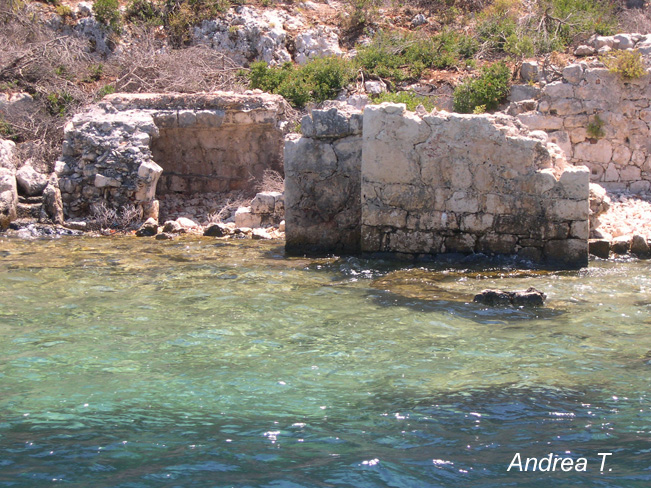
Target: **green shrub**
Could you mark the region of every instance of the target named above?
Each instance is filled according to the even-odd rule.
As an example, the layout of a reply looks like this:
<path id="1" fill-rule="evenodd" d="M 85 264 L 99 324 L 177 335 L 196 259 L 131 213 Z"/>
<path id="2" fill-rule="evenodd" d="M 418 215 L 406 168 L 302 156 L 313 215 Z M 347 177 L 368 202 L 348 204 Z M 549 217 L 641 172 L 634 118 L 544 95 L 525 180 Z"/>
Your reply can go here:
<path id="1" fill-rule="evenodd" d="M 454 110 L 461 113 L 473 113 L 477 107 L 485 106 L 484 110 L 492 110 L 498 107 L 499 103 L 505 99 L 508 94 L 511 72 L 508 66 L 504 62 L 501 62 L 482 68 L 480 75 L 461 84 L 453 92 Z"/>
<path id="2" fill-rule="evenodd" d="M 51 115 L 57 115 L 63 117 L 70 109 L 74 101 L 74 98 L 68 92 L 64 91 L 57 92 L 53 92 L 47 95 L 47 108 Z"/>
<path id="3" fill-rule="evenodd" d="M 434 109 L 434 104 L 429 97 L 421 96 L 409 91 L 402 91 L 400 92 L 391 93 L 389 92 L 383 93 L 377 96 L 373 97 L 373 103 L 377 103 L 377 104 L 385 102 L 398 103 L 404 103 L 409 111 L 414 111 L 421 104 L 429 112 Z"/>
<path id="4" fill-rule="evenodd" d="M 610 71 L 617 74 L 625 80 L 636 79 L 646 74 L 646 69 L 644 61 L 641 54 L 638 50 L 629 51 L 623 50 L 616 50 L 601 58 L 601 60 Z"/>
<path id="5" fill-rule="evenodd" d="M 163 12 L 159 6 L 150 0 L 131 0 L 126 7 L 125 15 L 125 19 L 130 22 L 143 24 L 151 26 L 156 26 L 163 25 Z"/>
<path id="6" fill-rule="evenodd" d="M 8 139 L 17 142 L 17 135 L 14 129 L 10 123 L 4 120 L 2 114 L 0 114 L 0 138 Z"/>
<path id="7" fill-rule="evenodd" d="M 114 85 L 104 85 L 97 93 L 97 98 L 101 100 L 104 96 L 115 93 L 116 90 Z"/>
<path id="8" fill-rule="evenodd" d="M 290 63 L 286 63 L 281 67 L 270 67 L 264 62 L 253 63 L 248 76 L 252 88 L 257 88 L 268 92 L 280 94 L 296 107 L 302 107 L 310 101 L 321 102 L 335 97 L 337 93 L 355 78 L 356 71 L 352 61 L 333 56 L 315 59 L 300 67 L 296 67 Z"/>
<path id="9" fill-rule="evenodd" d="M 57 14 L 65 20 L 70 20 L 73 18 L 74 14 L 72 10 L 69 6 L 65 5 L 57 5 L 55 10 Z"/>
<path id="10" fill-rule="evenodd" d="M 589 137 L 595 139 L 600 139 L 605 136 L 605 132 L 603 129 L 605 122 L 598 116 L 600 115 L 595 115 L 592 121 L 587 124 L 586 130 Z"/>
<path id="11" fill-rule="evenodd" d="M 97 21 L 103 24 L 116 32 L 120 32 L 121 17 L 119 9 L 119 4 L 118 0 L 95 0 L 93 7 L 93 12 Z"/>
<path id="12" fill-rule="evenodd" d="M 459 65 L 461 60 L 470 58 L 477 52 L 478 46 L 476 39 L 451 31 L 443 31 L 442 33 L 429 37 L 420 36 L 415 34 L 408 35 L 379 33 L 368 46 L 358 46 L 358 53 L 355 59 L 356 63 L 363 69 L 367 76 L 384 78 L 397 82 L 416 79 L 421 77 L 425 69 L 433 68 L 440 69 L 447 69 Z"/>

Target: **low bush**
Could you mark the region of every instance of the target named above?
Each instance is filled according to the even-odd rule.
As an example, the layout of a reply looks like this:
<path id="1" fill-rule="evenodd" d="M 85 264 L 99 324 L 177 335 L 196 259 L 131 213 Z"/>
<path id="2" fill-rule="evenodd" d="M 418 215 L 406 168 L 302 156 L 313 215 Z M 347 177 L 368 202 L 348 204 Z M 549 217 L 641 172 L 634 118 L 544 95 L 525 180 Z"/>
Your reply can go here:
<path id="1" fill-rule="evenodd" d="M 498 107 L 499 103 L 505 99 L 509 91 L 509 81 L 511 77 L 511 69 L 503 62 L 499 62 L 492 65 L 482 68 L 481 73 L 476 77 L 466 81 L 461 84 L 453 92 L 454 110 L 461 113 L 476 113 L 479 106 L 481 110 L 492 110 Z"/>
<path id="2" fill-rule="evenodd" d="M 408 35 L 380 33 L 374 37 L 372 43 L 366 46 L 359 46 L 355 61 L 369 77 L 378 77 L 398 82 L 420 78 L 424 71 L 429 68 L 444 69 L 451 68 L 460 64 L 461 60 L 471 58 L 477 51 L 478 45 L 475 39 L 450 31 L 444 31 L 436 35 L 427 37 L 412 34 Z"/>
<path id="3" fill-rule="evenodd" d="M 621 50 L 616 50 L 602 57 L 601 60 L 610 71 L 617 74 L 622 78 L 626 80 L 635 79 L 640 77 L 646 74 L 646 67 L 644 61 L 640 52 L 636 50 L 631 51 Z"/>
<path id="4" fill-rule="evenodd" d="M 93 7 L 93 12 L 97 21 L 103 24 L 115 32 L 119 33 L 121 29 L 121 15 L 119 9 L 119 0 L 95 0 Z"/>
<path id="5" fill-rule="evenodd" d="M 127 5 L 125 12 L 125 20 L 134 23 L 139 23 L 151 26 L 156 26 L 163 25 L 164 21 L 164 14 L 161 5 L 150 0 L 131 0 Z"/>
<path id="6" fill-rule="evenodd" d="M 336 97 L 339 91 L 355 78 L 356 72 L 354 64 L 348 60 L 333 56 L 315 59 L 300 67 L 296 67 L 289 62 L 280 67 L 270 67 L 264 62 L 252 63 L 248 76 L 252 88 L 282 95 L 295 107 L 303 107 L 310 101 L 318 103 Z"/>

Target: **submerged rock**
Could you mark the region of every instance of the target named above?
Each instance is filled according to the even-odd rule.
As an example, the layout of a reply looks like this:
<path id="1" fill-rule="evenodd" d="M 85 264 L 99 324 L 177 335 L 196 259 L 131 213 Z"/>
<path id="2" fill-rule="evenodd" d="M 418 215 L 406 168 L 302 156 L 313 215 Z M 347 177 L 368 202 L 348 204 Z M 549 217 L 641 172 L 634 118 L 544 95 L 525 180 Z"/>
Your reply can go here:
<path id="1" fill-rule="evenodd" d="M 203 235 L 211 237 L 225 237 L 231 235 L 232 231 L 226 224 L 220 223 L 212 223 L 205 228 Z"/>
<path id="2" fill-rule="evenodd" d="M 547 295 L 533 287 L 531 287 L 524 291 L 515 291 L 513 292 L 496 289 L 487 289 L 476 295 L 472 301 L 493 307 L 505 307 L 509 306 L 522 307 L 534 307 L 543 306 Z"/>

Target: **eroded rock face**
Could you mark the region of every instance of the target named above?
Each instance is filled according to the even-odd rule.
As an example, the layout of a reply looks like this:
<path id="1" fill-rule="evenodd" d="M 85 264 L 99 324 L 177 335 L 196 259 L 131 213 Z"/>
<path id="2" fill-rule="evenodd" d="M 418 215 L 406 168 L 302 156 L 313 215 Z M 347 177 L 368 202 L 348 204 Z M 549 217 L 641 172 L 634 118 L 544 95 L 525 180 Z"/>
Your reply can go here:
<path id="1" fill-rule="evenodd" d="M 157 193 L 197 193 L 245 189 L 252 185 L 251 176 L 260 179 L 267 168 L 282 172 L 282 153 L 283 135 L 280 126 L 283 121 L 286 104 L 280 96 L 258 93 L 240 94 L 218 92 L 199 94 L 172 94 L 112 95 L 83 113 L 76 115 L 66 127 L 62 158 L 56 165 L 65 212 L 68 217 L 85 216 L 94 204 L 104 202 L 115 208 L 135 205 L 142 208 L 144 217 L 158 218 Z"/>
<path id="2" fill-rule="evenodd" d="M 0 139 L 0 229 L 5 229 L 17 216 L 17 208 L 18 198 L 16 178 L 16 168 L 15 153 L 16 145 L 11 141 Z"/>
<path id="3" fill-rule="evenodd" d="M 383 104 L 366 107 L 362 118 L 360 112 L 332 110 L 313 111 L 303 122 L 303 137 L 289 135 L 285 146 L 286 194 L 286 247 L 291 252 L 337 252 L 396 253 L 408 256 L 454 253 L 516 254 L 526 259 L 569 267 L 579 267 L 588 263 L 588 191 L 589 173 L 586 167 L 567 167 L 561 149 L 549 142 L 546 133 L 529 131 L 513 118 L 505 115 L 463 115 L 438 112 L 421 116 L 406 112 L 404 105 Z"/>

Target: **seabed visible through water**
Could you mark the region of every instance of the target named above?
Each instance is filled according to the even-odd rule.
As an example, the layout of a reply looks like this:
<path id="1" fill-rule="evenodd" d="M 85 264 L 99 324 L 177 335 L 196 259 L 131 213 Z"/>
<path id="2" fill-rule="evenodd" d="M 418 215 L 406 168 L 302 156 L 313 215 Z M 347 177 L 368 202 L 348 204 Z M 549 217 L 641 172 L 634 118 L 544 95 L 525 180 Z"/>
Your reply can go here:
<path id="1" fill-rule="evenodd" d="M 647 487 L 651 485 L 651 313 L 651 262 L 593 262 L 584 270 L 546 273 L 470 262 L 420 265 L 349 258 L 312 259 L 286 258 L 280 242 L 185 239 L 166 242 L 111 237 L 24 241 L 0 238 L 0 487 L 76 486 L 81 487 L 373 487 L 524 486 Z M 484 288 L 523 289 L 534 286 L 549 295 L 546 308 L 526 310 L 485 308 L 469 301 Z M 552 456 L 588 461 L 586 471 L 506 471 L 517 452 L 524 458 Z M 600 453 L 609 453 L 602 473 Z"/>

